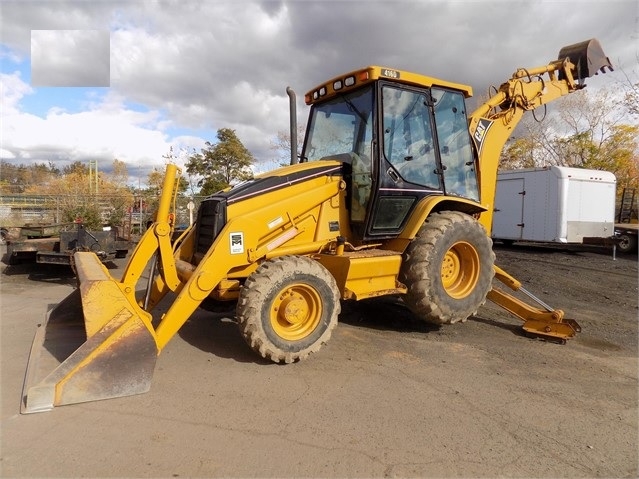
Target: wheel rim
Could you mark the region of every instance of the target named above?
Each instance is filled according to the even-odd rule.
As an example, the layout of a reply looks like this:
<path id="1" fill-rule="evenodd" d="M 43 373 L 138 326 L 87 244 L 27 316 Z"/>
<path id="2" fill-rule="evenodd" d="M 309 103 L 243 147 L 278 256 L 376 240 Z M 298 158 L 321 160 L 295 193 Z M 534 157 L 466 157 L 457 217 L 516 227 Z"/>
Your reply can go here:
<path id="1" fill-rule="evenodd" d="M 321 298 L 317 291 L 310 286 L 302 284 L 295 284 L 283 290 L 274 301 L 270 311 L 272 329 L 282 338 L 289 341 L 294 341 L 303 339 L 312 333 L 320 322 L 322 311 L 321 302 Z"/>
<path id="2" fill-rule="evenodd" d="M 629 249 L 630 241 L 629 237 L 624 235 L 625 236 L 621 236 L 621 240 L 619 243 L 619 247 L 622 249 Z"/>
<path id="3" fill-rule="evenodd" d="M 442 283 L 447 293 L 452 297 L 458 299 L 464 298 L 470 295 L 473 291 L 479 279 L 480 261 L 479 255 L 477 251 L 470 243 L 464 242 L 456 242 L 445 254 L 442 262 L 441 275 Z"/>

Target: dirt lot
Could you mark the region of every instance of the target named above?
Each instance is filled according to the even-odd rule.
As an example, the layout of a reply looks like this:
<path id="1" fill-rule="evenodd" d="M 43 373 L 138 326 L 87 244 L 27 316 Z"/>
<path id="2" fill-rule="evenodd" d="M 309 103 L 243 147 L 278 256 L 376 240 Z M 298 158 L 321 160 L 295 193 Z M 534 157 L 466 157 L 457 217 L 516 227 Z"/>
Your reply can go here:
<path id="1" fill-rule="evenodd" d="M 73 276 L 60 268 L 10 267 L 1 276 L 2 445 L 0 463 L 2 477 L 592 477 L 638 477 L 638 285 L 637 256 L 618 256 L 614 262 L 609 251 L 518 246 L 496 248 L 498 263 L 545 302 L 563 310 L 582 325 L 583 331 L 564 346 L 524 337 L 517 320 L 490 303 L 480 309 L 477 316 L 462 324 L 437 328 L 418 322 L 397 301 L 383 300 L 344 305 L 339 325 L 329 343 L 318 354 L 301 363 L 283 366 L 263 362 L 246 347 L 232 319 L 199 310 L 160 355 L 151 391 L 144 395 L 55 408 L 52 412 L 20 416 L 19 407 L 22 380 L 36 323 L 41 322 L 48 303 L 56 303 L 73 289 Z"/>

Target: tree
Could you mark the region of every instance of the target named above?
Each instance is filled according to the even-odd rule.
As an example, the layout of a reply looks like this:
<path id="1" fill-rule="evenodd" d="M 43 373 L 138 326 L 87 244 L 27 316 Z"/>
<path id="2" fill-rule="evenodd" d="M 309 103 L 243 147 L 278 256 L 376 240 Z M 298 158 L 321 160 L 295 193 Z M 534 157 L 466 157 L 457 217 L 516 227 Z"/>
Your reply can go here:
<path id="1" fill-rule="evenodd" d="M 114 185 L 121 187 L 127 185 L 129 177 L 128 170 L 125 162 L 114 158 L 112 165 L 112 172 L 110 175 L 110 179 Z"/>
<path id="2" fill-rule="evenodd" d="M 100 187 L 98 196 L 91 188 L 89 177 L 89 170 L 85 165 L 78 161 L 64 168 L 62 174 L 53 177 L 47 182 L 25 191 L 30 194 L 47 195 L 50 209 L 60 212 L 58 221 L 65 222 L 71 222 L 81 218 L 85 226 L 89 229 L 99 229 L 105 224 L 112 226 L 117 226 L 121 225 L 127 209 L 133 203 L 133 196 L 126 182 L 128 175 L 125 163 L 116 159 L 113 163 L 113 172 L 109 175 L 103 172 L 98 172 L 98 180 Z"/>
<path id="3" fill-rule="evenodd" d="M 627 89 L 625 96 L 625 104 L 629 112 L 634 115 L 639 115 L 639 82 L 634 84 L 630 84 Z"/>
<path id="4" fill-rule="evenodd" d="M 105 178 L 100 175 L 100 190 L 108 195 L 108 206 L 105 210 L 105 214 L 108 226 L 118 226 L 122 224 L 129 208 L 133 200 L 133 196 L 128 185 L 128 170 L 124 161 L 114 159 L 112 165 L 112 173 Z"/>
<path id="5" fill-rule="evenodd" d="M 94 203 L 74 203 L 62 211 L 62 222 L 73 222 L 80 219 L 82 223 L 88 230 L 97 230 L 101 229 L 103 223 L 100 209 L 98 205 Z"/>
<path id="6" fill-rule="evenodd" d="M 613 128 L 612 133 L 608 141 L 603 144 L 601 148 L 601 154 L 594 158 L 591 163 L 585 166 L 590 168 L 610 171 L 614 173 L 617 179 L 618 190 L 620 191 L 624 188 L 639 188 L 639 126 L 635 125 L 618 125 Z"/>
<path id="7" fill-rule="evenodd" d="M 271 141 L 271 149 L 278 152 L 278 159 L 279 166 L 285 166 L 290 164 L 291 140 L 290 131 L 278 130 L 275 140 Z M 296 152 L 298 159 L 301 154 L 306 128 L 306 124 L 297 124 L 297 139 Z"/>
<path id="8" fill-rule="evenodd" d="M 218 143 L 214 144 L 206 141 L 206 148 L 190 156 L 186 164 L 186 169 L 189 174 L 197 175 L 202 178 L 197 182 L 197 186 L 201 188 L 200 195 L 210 195 L 238 182 L 245 181 L 253 177 L 251 166 L 255 160 L 252 154 L 248 151 L 237 137 L 234 130 L 227 128 L 222 128 L 217 131 Z"/>
<path id="9" fill-rule="evenodd" d="M 623 68 L 617 68 L 624 75 L 624 80 L 619 81 L 617 85 L 620 91 L 624 92 L 624 101 L 621 105 L 626 108 L 629 114 L 634 115 L 639 115 L 639 83 L 637 79 L 639 76 L 639 70 L 635 68 L 634 70 L 629 73 Z M 635 65 L 639 65 L 639 53 L 635 53 Z"/>
<path id="10" fill-rule="evenodd" d="M 639 126 L 626 124 L 630 110 L 616 108 L 615 92 L 605 90 L 596 92 L 596 96 L 589 95 L 584 91 L 571 95 L 559 102 L 557 112 L 542 122 L 533 123 L 531 115 L 520 124 L 520 137 L 509 143 L 502 153 L 499 167 L 509 169 L 536 166 L 554 165 L 604 170 L 614 173 L 620 186 L 637 188 L 639 181 L 638 175 L 639 165 Z"/>
<path id="11" fill-rule="evenodd" d="M 514 138 L 509 142 L 505 146 L 500 159 L 499 167 L 503 170 L 509 170 L 535 167 L 534 150 L 535 152 L 534 140 L 529 137 L 521 137 L 519 138 Z"/>
<path id="12" fill-rule="evenodd" d="M 49 196 L 52 202 L 51 207 L 60 212 L 59 222 L 72 222 L 80 218 L 84 224 L 89 229 L 95 229 L 102 226 L 102 221 L 99 207 L 95 198 L 91 195 L 88 174 L 88 169 L 75 168 L 60 176 L 41 189 L 41 192 Z"/>
<path id="13" fill-rule="evenodd" d="M 44 206 L 54 213 L 55 222 L 71 222 L 80 217 L 87 228 L 96 229 L 104 225 L 121 226 L 127 210 L 133 202 L 133 195 L 128 184 L 128 173 L 125 162 L 115 159 L 111 173 L 96 172 L 99 186 L 99 195 L 90 184 L 96 177 L 89 178 L 89 168 L 80 161 L 74 162 L 60 170 L 53 162 L 24 165 L 12 165 L 4 161 L 0 162 L 0 193 L 5 194 L 24 194 L 38 197 Z"/>
<path id="14" fill-rule="evenodd" d="M 67 175 L 77 173 L 88 175 L 89 169 L 86 164 L 85 164 L 80 161 L 76 161 L 72 163 L 63 167 L 62 174 Z"/>
<path id="15" fill-rule="evenodd" d="M 38 189 L 47 184 L 60 174 L 60 170 L 56 168 L 52 162 L 47 163 L 35 163 L 31 165 L 27 165 L 21 164 L 17 165 L 13 165 L 3 160 L 0 163 L 0 191 L 4 194 L 18 194 L 28 192 L 33 192 L 33 194 L 39 194 Z"/>
<path id="16" fill-rule="evenodd" d="M 589 164 L 597 163 L 596 159 L 599 154 L 600 150 L 598 146 L 593 140 L 589 131 L 583 131 L 566 137 L 560 137 L 554 138 L 551 142 L 559 166 L 578 167 L 587 168 Z"/>

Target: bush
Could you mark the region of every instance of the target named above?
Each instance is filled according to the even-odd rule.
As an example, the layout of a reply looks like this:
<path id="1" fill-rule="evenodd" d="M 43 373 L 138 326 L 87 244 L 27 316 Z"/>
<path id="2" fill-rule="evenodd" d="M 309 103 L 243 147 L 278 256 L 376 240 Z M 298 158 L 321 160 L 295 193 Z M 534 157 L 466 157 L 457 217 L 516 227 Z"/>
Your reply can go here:
<path id="1" fill-rule="evenodd" d="M 79 219 L 88 230 L 102 230 L 102 220 L 100 211 L 95 205 L 78 205 L 67 209 L 63 213 L 65 222 L 73 222 Z"/>

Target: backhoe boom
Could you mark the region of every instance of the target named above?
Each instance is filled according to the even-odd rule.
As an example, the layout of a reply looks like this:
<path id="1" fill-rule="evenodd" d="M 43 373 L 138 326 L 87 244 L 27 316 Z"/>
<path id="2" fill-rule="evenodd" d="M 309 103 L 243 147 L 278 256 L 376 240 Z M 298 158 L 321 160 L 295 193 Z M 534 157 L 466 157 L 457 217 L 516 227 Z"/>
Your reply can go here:
<path id="1" fill-rule="evenodd" d="M 496 183 L 500 155 L 505 144 L 526 112 L 533 110 L 585 87 L 583 80 L 600 72 L 605 73 L 606 68 L 613 69 L 596 38 L 565 47 L 560 50 L 559 59 L 544 66 L 529 69 L 519 68 L 510 79 L 501 85 L 496 93 L 472 113 L 469 118 L 469 129 L 478 153 L 481 203 L 486 207 L 486 212 L 481 215 L 480 220 L 490 236 L 492 224 Z"/>
<path id="2" fill-rule="evenodd" d="M 596 38 L 561 48 L 557 60 L 536 68 L 518 68 L 509 80 L 502 84 L 496 93 L 470 115 L 469 127 L 478 155 L 481 202 L 487 210 L 479 217 L 489 236 L 492 228 L 496 184 L 501 152 L 506 142 L 525 113 L 585 87 L 584 79 L 613 68 Z M 563 311 L 553 309 L 542 303 L 544 310 L 537 309 L 501 290 L 493 288 L 486 297 L 524 321 L 523 329 L 531 334 L 564 342 L 582 329 L 574 320 L 565 319 Z M 520 283 L 501 269 L 495 267 L 495 277 L 515 291 L 520 290 L 539 303 L 538 299 L 521 287 Z"/>

